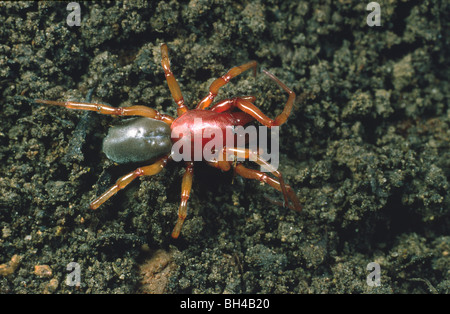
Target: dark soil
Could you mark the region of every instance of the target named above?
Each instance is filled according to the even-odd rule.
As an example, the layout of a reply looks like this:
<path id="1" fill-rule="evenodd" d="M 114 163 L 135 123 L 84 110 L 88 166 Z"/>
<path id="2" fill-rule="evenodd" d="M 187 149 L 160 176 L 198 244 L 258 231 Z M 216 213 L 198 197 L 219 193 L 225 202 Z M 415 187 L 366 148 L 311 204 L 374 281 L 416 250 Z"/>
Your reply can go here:
<path id="1" fill-rule="evenodd" d="M 0 10 L 0 293 L 131 293 L 152 290 L 141 287 L 141 266 L 155 252 L 165 252 L 167 271 L 159 270 L 165 278 L 157 291 L 173 293 L 449 293 L 450 245 L 450 202 L 449 9 L 449 1 L 381 1 L 381 26 L 368 27 L 366 1 L 190 1 L 81 3 L 81 26 L 68 26 L 66 2 L 1 2 Z M 281 194 L 258 181 L 244 180 L 201 163 L 195 165 L 193 190 L 189 202 L 189 212 L 179 240 L 169 236 L 176 222 L 184 164 L 172 163 L 157 176 L 140 178 L 93 212 L 88 204 L 123 175 L 135 169 L 135 165 L 117 166 L 102 154 L 102 141 L 110 126 L 121 118 L 37 104 L 34 99 L 93 101 L 118 106 L 145 105 L 174 116 L 177 110 L 167 86 L 161 64 L 160 43 L 168 44 L 172 68 L 190 108 L 206 95 L 211 82 L 232 67 L 255 59 L 261 67 L 270 70 L 298 94 L 294 111 L 280 132 L 280 171 L 299 196 L 304 208 L 300 214 L 267 201 L 267 197 L 282 200 Z M 259 71 L 257 77 L 245 72 L 221 89 L 217 100 L 240 95 L 256 95 L 256 105 L 273 118 L 280 113 L 287 98 L 286 93 Z M 71 261 L 80 265 L 81 279 L 79 287 L 66 284 Z M 371 261 L 379 264 L 381 287 L 367 285 Z"/>

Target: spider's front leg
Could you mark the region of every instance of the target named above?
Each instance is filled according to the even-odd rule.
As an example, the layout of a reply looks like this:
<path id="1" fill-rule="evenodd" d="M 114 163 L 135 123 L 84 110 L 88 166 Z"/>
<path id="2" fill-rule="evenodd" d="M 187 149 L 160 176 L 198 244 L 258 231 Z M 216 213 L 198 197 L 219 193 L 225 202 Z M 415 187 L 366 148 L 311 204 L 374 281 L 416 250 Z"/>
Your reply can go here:
<path id="1" fill-rule="evenodd" d="M 52 105 L 64 107 L 68 109 L 84 110 L 91 111 L 95 111 L 99 113 L 107 115 L 130 116 L 141 116 L 158 120 L 160 120 L 170 125 L 173 122 L 174 118 L 168 115 L 161 114 L 156 110 L 149 107 L 136 105 L 137 106 L 123 107 L 113 107 L 108 105 L 102 104 L 81 102 L 69 101 L 64 102 L 47 100 L 36 99 L 34 102 L 48 105 Z"/>
<path id="2" fill-rule="evenodd" d="M 285 199 L 283 206 L 287 207 L 297 212 L 301 212 L 302 208 L 300 202 L 297 197 L 295 193 L 291 187 L 283 182 L 281 177 L 277 180 L 266 175 L 266 173 L 257 170 L 244 167 L 242 164 L 237 164 L 235 168 L 236 173 L 245 178 L 258 180 L 268 184 L 279 191 L 282 192 Z M 292 205 L 288 204 L 290 203 L 285 200 L 288 198 L 292 201 Z"/>
<path id="3" fill-rule="evenodd" d="M 212 111 L 221 112 L 227 111 L 232 109 L 237 108 L 251 116 L 265 126 L 269 128 L 273 126 L 279 126 L 286 122 L 293 108 L 294 102 L 296 97 L 295 93 L 276 77 L 268 71 L 264 70 L 262 71 L 278 84 L 281 88 L 285 90 L 289 95 L 288 99 L 283 110 L 275 119 L 271 119 L 266 115 L 256 106 L 251 102 L 255 100 L 255 97 L 251 96 L 239 97 L 224 100 L 219 102 L 211 108 Z"/>
<path id="4" fill-rule="evenodd" d="M 235 168 L 234 167 L 236 173 L 245 178 L 258 180 L 267 184 L 279 191 L 282 192 L 284 199 L 284 206 L 296 211 L 300 212 L 302 209 L 301 205 L 293 189 L 289 185 L 285 184 L 283 177 L 280 171 L 277 170 L 273 167 L 257 153 L 245 148 L 224 147 L 219 155 L 223 159 L 214 161 L 210 161 L 209 165 L 220 169 L 224 171 L 230 170 L 232 165 L 232 161 L 230 161 L 230 156 L 237 157 L 242 157 L 246 159 L 254 160 L 259 165 L 264 168 L 268 172 L 272 173 L 276 178 L 276 179 L 269 176 L 264 172 L 257 170 L 244 167 L 242 164 L 237 164 Z M 289 199 L 292 203 L 292 205 L 289 204 Z"/>

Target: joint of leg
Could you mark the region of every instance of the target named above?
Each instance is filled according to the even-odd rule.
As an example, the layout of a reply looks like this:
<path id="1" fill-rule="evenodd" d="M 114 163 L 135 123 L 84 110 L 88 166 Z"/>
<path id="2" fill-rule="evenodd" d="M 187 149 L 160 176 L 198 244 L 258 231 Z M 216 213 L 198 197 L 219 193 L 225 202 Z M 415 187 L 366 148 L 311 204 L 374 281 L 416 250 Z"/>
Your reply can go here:
<path id="1" fill-rule="evenodd" d="M 259 180 L 260 181 L 266 183 L 268 177 L 265 173 L 261 173 L 258 178 Z"/>
<path id="2" fill-rule="evenodd" d="M 142 168 L 137 168 L 134 173 L 135 176 L 137 177 L 142 176 L 144 172 Z"/>
<path id="3" fill-rule="evenodd" d="M 270 120 L 267 127 L 270 129 L 271 127 L 275 126 L 279 126 L 279 124 L 276 120 L 270 119 Z"/>
<path id="4" fill-rule="evenodd" d="M 184 103 L 184 99 L 182 98 L 180 99 L 176 102 L 177 106 L 181 108 L 181 107 L 185 107 Z"/>
<path id="5" fill-rule="evenodd" d="M 119 107 L 117 109 L 116 107 L 115 114 L 118 115 L 123 115 L 124 109 L 125 108 Z"/>
<path id="6" fill-rule="evenodd" d="M 231 75 L 227 74 L 223 75 L 221 78 L 226 82 L 224 83 L 228 83 L 231 79 Z"/>
<path id="7" fill-rule="evenodd" d="M 178 216 L 179 219 L 184 220 L 186 219 L 187 215 L 186 213 L 179 213 Z"/>
<path id="8" fill-rule="evenodd" d="M 158 112 L 156 112 L 154 118 L 156 120 L 162 120 L 163 119 L 162 115 Z"/>
<path id="9" fill-rule="evenodd" d="M 217 95 L 217 93 L 214 93 L 210 91 L 207 97 L 211 100 L 213 100 Z"/>

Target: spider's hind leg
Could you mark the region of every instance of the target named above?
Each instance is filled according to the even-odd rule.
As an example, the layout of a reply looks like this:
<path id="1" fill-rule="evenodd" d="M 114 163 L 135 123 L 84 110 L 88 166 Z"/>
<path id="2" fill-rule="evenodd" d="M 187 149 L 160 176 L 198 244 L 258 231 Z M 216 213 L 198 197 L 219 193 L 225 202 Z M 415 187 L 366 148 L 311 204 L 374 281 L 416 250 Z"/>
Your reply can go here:
<path id="1" fill-rule="evenodd" d="M 34 102 L 48 105 L 52 105 L 64 107 L 68 109 L 84 110 L 91 111 L 95 111 L 99 113 L 107 115 L 130 116 L 141 116 L 158 120 L 160 120 L 170 125 L 173 122 L 174 118 L 168 115 L 161 114 L 156 110 L 149 107 L 139 105 L 126 107 L 113 107 L 108 105 L 102 104 L 84 102 L 66 101 L 57 101 L 37 99 Z"/>

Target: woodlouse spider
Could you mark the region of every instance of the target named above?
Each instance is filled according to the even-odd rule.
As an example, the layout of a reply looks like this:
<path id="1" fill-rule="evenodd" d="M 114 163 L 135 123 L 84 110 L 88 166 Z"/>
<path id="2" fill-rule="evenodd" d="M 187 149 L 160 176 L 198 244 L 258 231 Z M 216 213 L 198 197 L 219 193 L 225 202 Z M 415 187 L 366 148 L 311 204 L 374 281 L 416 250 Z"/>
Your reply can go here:
<path id="1" fill-rule="evenodd" d="M 60 106 L 71 109 L 95 111 L 103 114 L 125 116 L 140 116 L 140 118 L 126 120 L 122 125 L 111 128 L 103 143 L 103 150 L 107 157 L 117 163 L 138 162 L 153 162 L 149 165 L 140 167 L 118 179 L 116 183 L 100 196 L 90 203 L 90 208 L 96 209 L 107 200 L 138 177 L 158 174 L 173 157 L 172 146 L 183 137 L 170 132 L 177 127 L 187 128 L 191 134 L 191 139 L 196 138 L 196 134 L 202 136 L 204 130 L 211 127 L 219 128 L 225 134 L 230 126 L 243 126 L 252 121 L 256 120 L 268 128 L 281 125 L 287 120 L 292 110 L 296 94 L 271 73 L 265 70 L 262 71 L 288 93 L 289 97 L 282 112 L 274 119 L 269 118 L 252 103 L 256 99 L 253 95 L 222 100 L 207 110 L 214 100 L 220 89 L 236 76 L 250 69 L 256 74 L 257 62 L 253 61 L 230 69 L 225 75 L 216 79 L 210 86 L 208 95 L 199 102 L 195 109 L 189 110 L 186 106 L 179 86 L 171 70 L 167 45 L 161 44 L 162 65 L 171 94 L 177 106 L 177 119 L 145 106 L 115 107 L 102 104 L 68 101 L 64 102 L 38 99 L 37 103 Z M 261 157 L 259 153 L 243 147 L 228 147 L 224 145 L 218 153 L 223 157 L 216 160 L 205 160 L 212 166 L 227 172 L 233 167 L 236 174 L 248 179 L 255 179 L 268 184 L 283 194 L 284 200 L 284 205 L 296 211 L 301 211 L 301 205 L 292 188 L 284 182 L 282 174 L 277 170 L 273 168 Z M 185 161 L 186 166 L 182 181 L 181 196 L 181 202 L 178 211 L 178 219 L 172 233 L 172 238 L 178 238 L 187 213 L 187 202 L 189 198 L 193 179 L 194 161 Z M 272 173 L 273 177 L 262 171 L 248 168 L 232 159 L 238 155 L 254 161 L 261 166 L 265 166 Z M 194 124 L 194 120 L 202 119 L 200 124 Z M 206 142 L 202 140 L 202 150 L 205 146 Z"/>

